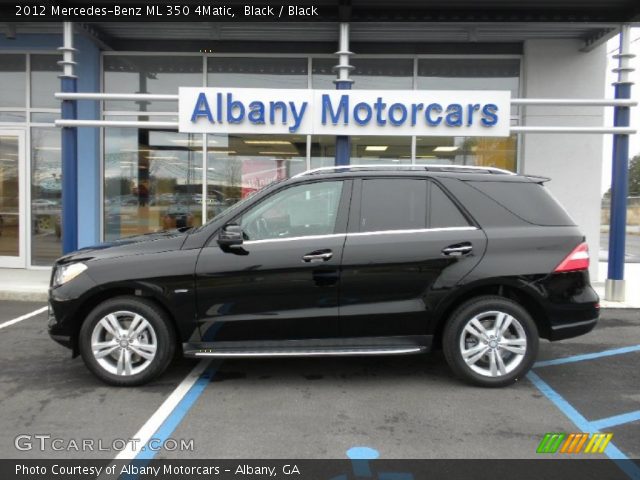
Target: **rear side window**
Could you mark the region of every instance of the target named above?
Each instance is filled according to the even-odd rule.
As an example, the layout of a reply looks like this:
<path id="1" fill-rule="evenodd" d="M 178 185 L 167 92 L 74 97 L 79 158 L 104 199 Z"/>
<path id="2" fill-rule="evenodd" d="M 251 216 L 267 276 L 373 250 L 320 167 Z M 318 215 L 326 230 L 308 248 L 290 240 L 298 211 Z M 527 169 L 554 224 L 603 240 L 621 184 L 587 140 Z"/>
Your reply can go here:
<path id="1" fill-rule="evenodd" d="M 575 225 L 575 223 L 564 209 L 543 185 L 536 183 L 514 182 L 469 182 L 469 184 L 494 200 L 511 212 L 525 221 L 534 224 L 544 226 L 558 226 Z"/>
<path id="2" fill-rule="evenodd" d="M 359 231 L 364 232 L 415 229 L 457 227 L 467 226 L 470 224 L 452 200 L 445 193 L 440 187 L 431 181 L 419 179 L 363 179 L 361 211 Z"/>
<path id="3" fill-rule="evenodd" d="M 469 226 L 469 222 L 454 203 L 437 184 L 431 182 L 430 187 L 428 206 L 429 204 L 429 219 L 428 224 L 430 228 L 463 227 Z"/>
<path id="4" fill-rule="evenodd" d="M 364 232 L 415 229 L 426 229 L 426 219 L 427 181 L 416 179 L 372 179 L 363 181 L 362 192 L 361 213 L 359 231 Z"/>

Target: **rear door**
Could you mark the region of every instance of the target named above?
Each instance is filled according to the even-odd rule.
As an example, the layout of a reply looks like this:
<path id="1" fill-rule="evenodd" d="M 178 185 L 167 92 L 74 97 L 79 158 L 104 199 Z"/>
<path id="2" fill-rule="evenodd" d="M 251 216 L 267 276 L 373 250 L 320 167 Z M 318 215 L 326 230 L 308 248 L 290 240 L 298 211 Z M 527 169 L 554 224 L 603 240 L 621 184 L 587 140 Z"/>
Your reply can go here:
<path id="1" fill-rule="evenodd" d="M 423 178 L 376 178 L 364 178 L 354 184 L 353 201 L 342 265 L 340 319 L 342 334 L 349 337 L 384 335 L 424 335 L 427 331 L 429 316 L 440 298 L 471 270 L 478 263 L 486 247 L 486 236 L 459 207 L 450 195 L 434 181 Z"/>

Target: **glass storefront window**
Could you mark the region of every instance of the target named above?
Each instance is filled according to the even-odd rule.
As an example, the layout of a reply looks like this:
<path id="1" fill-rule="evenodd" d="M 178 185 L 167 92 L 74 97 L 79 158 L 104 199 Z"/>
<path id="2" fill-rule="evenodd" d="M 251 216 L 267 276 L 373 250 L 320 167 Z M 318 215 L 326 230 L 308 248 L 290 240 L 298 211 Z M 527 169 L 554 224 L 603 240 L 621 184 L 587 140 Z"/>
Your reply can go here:
<path id="1" fill-rule="evenodd" d="M 350 63 L 354 68 L 350 74 L 354 81 L 352 89 L 413 89 L 413 59 L 374 58 L 351 58 Z M 338 62 L 337 58 L 313 58 L 312 63 L 312 84 L 314 89 L 335 89 L 336 73 L 334 69 Z"/>
<path id="2" fill-rule="evenodd" d="M 203 80 L 202 65 L 203 61 L 201 56 L 176 56 L 105 55 L 103 60 L 104 70 L 104 91 L 110 93 L 142 93 L 165 94 L 178 94 L 178 87 L 193 87 L 202 86 Z M 177 102 L 146 102 L 110 101 L 105 103 L 104 110 L 133 111 L 164 111 L 168 112 L 177 111 Z"/>
<path id="3" fill-rule="evenodd" d="M 416 164 L 444 164 L 497 167 L 515 172 L 517 167 L 517 136 L 513 135 L 509 137 L 416 137 Z"/>
<path id="4" fill-rule="evenodd" d="M 112 240 L 127 236 L 177 228 L 196 226 L 202 224 L 202 150 L 201 135 L 187 134 L 161 130 L 105 128 L 104 189 L 104 222 L 105 240 Z"/>
<path id="5" fill-rule="evenodd" d="M 356 136 L 350 138 L 351 154 L 351 164 L 411 164 L 411 137 L 387 136 Z M 329 167 L 335 165 L 335 136 L 311 136 L 311 168 Z"/>
<path id="6" fill-rule="evenodd" d="M 2 87 L 0 90 L 0 107 L 15 107 L 26 108 L 26 56 L 22 54 L 0 54 L 0 79 L 2 79 Z"/>
<path id="7" fill-rule="evenodd" d="M 287 178 L 306 170 L 306 136 L 300 135 L 208 135 L 207 190 L 207 218 L 211 219 L 229 206 L 253 192 L 275 181 Z"/>
<path id="8" fill-rule="evenodd" d="M 33 54 L 31 58 L 31 108 L 60 108 L 60 101 L 56 99 L 54 95 L 60 88 L 60 80 L 61 68 L 57 62 L 63 58 L 58 55 L 51 55 Z"/>
<path id="9" fill-rule="evenodd" d="M 378 136 L 364 136 L 360 137 L 351 137 L 351 164 L 411 164 L 411 137 L 390 136 L 386 137 Z"/>
<path id="10" fill-rule="evenodd" d="M 520 68 L 520 59 L 473 59 L 469 58 L 461 59 L 431 59 L 419 59 L 418 64 L 418 72 L 417 85 L 418 89 L 435 90 L 510 90 L 513 98 L 518 96 Z"/>
<path id="11" fill-rule="evenodd" d="M 207 86 L 212 87 L 231 87 L 264 88 L 303 89 L 308 87 L 307 58 L 257 58 L 235 57 L 208 57 L 207 62 Z"/>
<path id="12" fill-rule="evenodd" d="M 12 136 L 0 136 L 0 256 L 17 256 L 19 253 L 19 230 L 20 226 L 19 207 L 19 145 L 16 137 Z"/>
<path id="13" fill-rule="evenodd" d="M 25 122 L 26 117 L 25 113 L 21 112 L 15 112 L 5 111 L 0 113 L 0 122 L 21 123 Z"/>
<path id="14" fill-rule="evenodd" d="M 53 128 L 31 128 L 31 199 L 32 237 L 31 246 L 32 264 L 47 266 L 52 264 L 55 259 L 62 255 L 61 244 L 61 204 L 62 196 L 61 173 L 61 141 L 60 130 Z"/>

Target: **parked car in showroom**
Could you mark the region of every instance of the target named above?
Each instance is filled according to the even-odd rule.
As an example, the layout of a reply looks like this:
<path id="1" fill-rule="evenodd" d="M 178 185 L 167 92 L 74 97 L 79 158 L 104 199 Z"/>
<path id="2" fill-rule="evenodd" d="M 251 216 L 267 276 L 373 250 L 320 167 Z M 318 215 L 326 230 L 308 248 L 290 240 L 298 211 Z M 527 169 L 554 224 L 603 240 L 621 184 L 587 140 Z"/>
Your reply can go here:
<path id="1" fill-rule="evenodd" d="M 517 175 L 493 168 L 438 166 L 353 166 L 316 169 L 276 183 L 235 204 L 204 225 L 128 238 L 67 254 L 56 262 L 51 282 L 49 332 L 54 339 L 81 356 L 89 369 L 102 380 L 113 385 L 140 385 L 164 372 L 178 348 L 187 357 L 252 357 L 415 354 L 441 347 L 453 372 L 466 381 L 489 388 L 508 385 L 523 377 L 536 359 L 540 338 L 557 341 L 586 333 L 595 327 L 599 314 L 599 300 L 589 282 L 589 256 L 583 234 L 543 185 L 545 178 Z"/>

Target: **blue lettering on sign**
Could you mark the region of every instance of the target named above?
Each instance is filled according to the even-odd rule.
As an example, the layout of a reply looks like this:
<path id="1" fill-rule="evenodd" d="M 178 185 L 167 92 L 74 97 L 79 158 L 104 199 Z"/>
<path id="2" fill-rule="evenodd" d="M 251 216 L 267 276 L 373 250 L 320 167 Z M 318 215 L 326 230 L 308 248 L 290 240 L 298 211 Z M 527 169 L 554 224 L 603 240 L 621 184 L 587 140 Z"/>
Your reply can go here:
<path id="1" fill-rule="evenodd" d="M 358 125 L 364 126 L 364 125 L 368 124 L 372 117 L 373 113 L 371 106 L 365 102 L 361 102 L 355 105 L 353 113 L 354 119 Z M 364 109 L 365 113 L 365 118 L 361 117 L 360 114 Z"/>
<path id="2" fill-rule="evenodd" d="M 322 112 L 321 119 L 324 126 L 327 122 L 327 113 L 331 119 L 331 123 L 335 125 L 339 123 L 340 116 L 342 115 L 344 125 L 348 124 L 349 95 L 342 95 L 339 102 L 338 110 L 334 113 L 330 95 L 326 94 L 322 94 Z"/>
<path id="3" fill-rule="evenodd" d="M 346 125 L 351 121 L 363 127 L 373 124 L 380 126 L 390 125 L 396 127 L 409 124 L 413 127 L 422 123 L 429 127 L 437 127 L 443 125 L 449 127 L 471 127 L 479 123 L 485 127 L 492 127 L 498 123 L 498 105 L 491 103 L 484 104 L 471 102 L 464 104 L 457 103 L 443 104 L 435 102 L 429 103 L 413 103 L 397 102 L 387 106 L 382 95 L 371 101 L 361 101 L 352 106 L 350 95 L 346 93 L 335 97 L 330 94 L 321 94 L 320 114 L 321 124 Z M 208 98 L 205 92 L 201 92 L 197 95 L 191 117 L 191 122 L 207 121 L 212 124 L 241 124 L 247 122 L 253 125 L 286 125 L 289 132 L 294 133 L 300 129 L 308 109 L 308 101 L 272 100 L 266 102 L 256 99 L 246 103 L 230 92 L 216 92 L 215 96 Z M 210 104 L 210 100 L 215 100 L 215 105 Z"/>
<path id="4" fill-rule="evenodd" d="M 481 120 L 482 124 L 488 127 L 493 126 L 497 123 L 498 119 L 497 113 L 498 108 L 495 104 L 486 104 L 482 109 L 482 114 L 483 118 Z"/>
<path id="5" fill-rule="evenodd" d="M 213 119 L 206 96 L 202 91 L 198 96 L 195 107 L 192 114 L 191 118 L 191 122 L 195 122 L 200 116 L 206 116 L 209 122 L 213 123 Z"/>
<path id="6" fill-rule="evenodd" d="M 435 119 L 432 115 L 433 111 L 440 113 L 444 110 L 441 105 L 437 103 L 432 103 L 427 106 L 425 110 L 425 116 L 427 123 L 431 126 L 438 126 L 442 121 L 442 116 L 438 115 Z"/>

